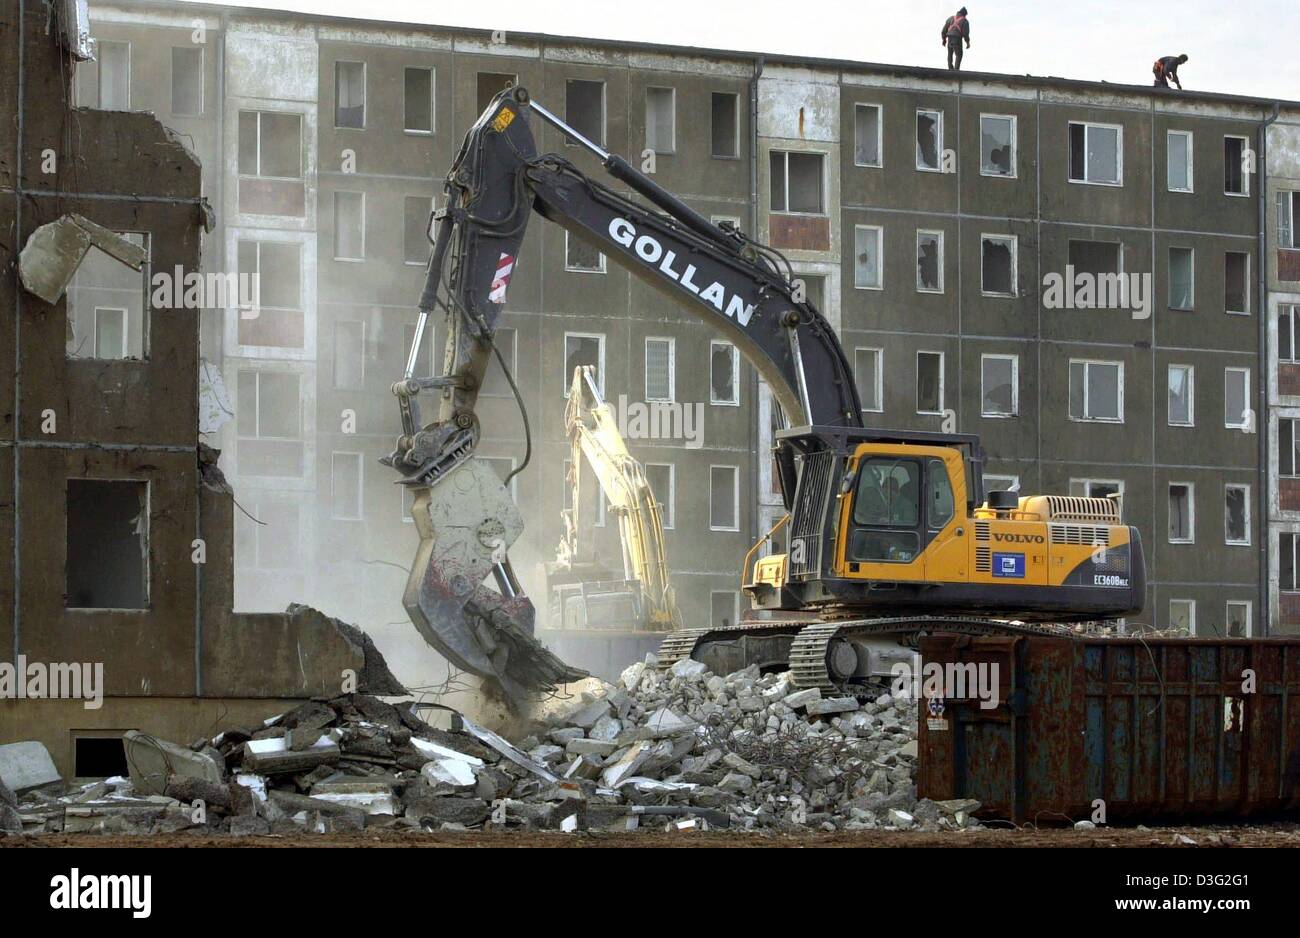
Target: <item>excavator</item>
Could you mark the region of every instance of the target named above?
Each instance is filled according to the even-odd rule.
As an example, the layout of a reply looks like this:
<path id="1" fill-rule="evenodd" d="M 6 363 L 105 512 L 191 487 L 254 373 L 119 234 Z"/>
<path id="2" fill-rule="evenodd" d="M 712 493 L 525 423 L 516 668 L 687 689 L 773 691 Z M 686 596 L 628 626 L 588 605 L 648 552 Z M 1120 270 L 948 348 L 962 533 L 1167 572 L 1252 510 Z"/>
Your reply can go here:
<path id="1" fill-rule="evenodd" d="M 481 431 L 474 405 L 490 357 L 506 366 L 493 338 L 532 212 L 584 240 L 700 317 L 738 347 L 771 388 L 790 426 L 775 434 L 773 455 L 785 507 L 786 552 L 746 561 L 745 586 L 753 610 L 734 626 L 673 631 L 660 648 L 660 664 L 692 657 L 723 673 L 748 664 L 790 672 L 797 686 L 863 694 L 927 633 L 1034 634 L 1062 624 L 1119 620 L 1142 611 L 1146 570 L 1138 530 L 1121 522 L 1118 503 L 1107 499 L 983 491 L 984 450 L 973 435 L 887 430 L 865 426 L 853 375 L 833 328 L 805 297 L 786 258 L 732 226 L 714 224 L 618 155 L 587 139 L 517 86 L 500 91 L 468 131 L 445 181 L 445 203 L 430 218 L 432 249 L 405 377 L 394 384 L 403 431 L 387 462 L 415 492 L 415 519 L 421 540 L 403 599 L 409 616 L 431 646 L 515 703 L 584 676 L 535 641 L 532 604 L 519 588 L 508 554 L 523 527 L 518 508 L 493 470 L 474 455 Z M 598 159 L 606 173 L 640 201 L 586 175 L 562 155 L 538 152 L 532 122 L 548 124 Z M 416 376 L 417 350 L 430 317 L 440 312 L 448 319 L 444 372 L 438 377 Z M 438 413 L 424 424 L 418 396 L 436 392 Z M 507 371 L 524 423 L 531 456 L 525 400 Z"/>
<path id="2" fill-rule="evenodd" d="M 576 366 L 566 406 L 566 426 L 571 446 L 570 473 L 571 508 L 563 513 L 564 530 L 555 561 L 546 567 L 548 595 L 552 606 L 551 622 L 555 628 L 641 630 L 661 633 L 683 627 L 667 562 L 662 510 L 641 463 L 632 457 L 619 430 L 617 418 L 603 398 L 592 366 Z M 588 559 L 589 550 L 583 550 L 583 533 L 587 528 L 581 482 L 583 463 L 589 465 L 619 529 L 622 579 L 610 575 L 607 568 Z"/>

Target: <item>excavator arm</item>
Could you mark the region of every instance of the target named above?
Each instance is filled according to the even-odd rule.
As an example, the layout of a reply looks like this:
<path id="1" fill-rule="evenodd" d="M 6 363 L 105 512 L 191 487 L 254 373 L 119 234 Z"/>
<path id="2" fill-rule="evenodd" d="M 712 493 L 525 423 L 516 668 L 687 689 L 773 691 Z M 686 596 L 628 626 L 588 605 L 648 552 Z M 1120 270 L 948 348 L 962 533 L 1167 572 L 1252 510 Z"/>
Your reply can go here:
<path id="1" fill-rule="evenodd" d="M 490 359 L 497 357 L 513 390 L 528 434 L 527 406 L 493 340 L 531 215 L 534 211 L 589 243 L 645 281 L 676 298 L 738 347 L 769 385 L 790 423 L 852 428 L 861 426 L 860 408 L 850 367 L 831 326 L 804 298 L 784 257 L 735 230 L 716 226 L 621 158 L 587 140 L 516 87 L 500 92 L 466 135 L 445 183 L 446 205 L 435 213 L 433 244 L 416 332 L 403 378 L 394 384 L 404 431 L 386 460 L 416 492 L 414 517 L 422 540 L 403 599 L 406 610 L 425 639 L 455 665 L 496 682 L 512 701 L 580 676 L 532 638 L 534 610 L 514 576 L 507 552 L 523 529 L 518 510 L 489 466 L 473 456 L 482 431 L 474 408 Z M 598 157 L 611 177 L 651 203 L 652 209 L 588 177 L 561 155 L 538 154 L 530 123 L 534 117 L 543 120 Z M 414 372 L 430 316 L 444 314 L 448 328 L 442 376 L 423 378 Z M 781 481 L 788 505 L 795 488 L 794 452 L 777 452 Z M 424 423 L 418 397 L 437 394 L 437 417 Z M 496 578 L 496 591 L 484 585 L 489 574 Z"/>

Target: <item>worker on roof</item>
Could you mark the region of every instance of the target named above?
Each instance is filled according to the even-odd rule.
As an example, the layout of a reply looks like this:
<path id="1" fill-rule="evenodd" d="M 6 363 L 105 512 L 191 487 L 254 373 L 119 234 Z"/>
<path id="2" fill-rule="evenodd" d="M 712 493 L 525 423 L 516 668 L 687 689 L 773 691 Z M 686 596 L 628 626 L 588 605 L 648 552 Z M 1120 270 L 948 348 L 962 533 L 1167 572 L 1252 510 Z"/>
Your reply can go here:
<path id="1" fill-rule="evenodd" d="M 1188 54 L 1182 54 L 1177 56 L 1165 56 L 1156 60 L 1153 66 L 1153 73 L 1155 77 L 1154 86 L 1169 88 L 1169 81 L 1171 78 L 1180 91 L 1182 87 L 1177 72 L 1178 66 L 1188 61 Z"/>
<path id="2" fill-rule="evenodd" d="M 967 15 L 967 9 L 963 6 L 957 13 L 947 19 L 941 32 L 941 43 L 947 46 L 947 61 L 949 70 L 960 70 L 963 55 L 962 41 L 965 41 L 965 48 L 970 48 L 970 27 Z"/>

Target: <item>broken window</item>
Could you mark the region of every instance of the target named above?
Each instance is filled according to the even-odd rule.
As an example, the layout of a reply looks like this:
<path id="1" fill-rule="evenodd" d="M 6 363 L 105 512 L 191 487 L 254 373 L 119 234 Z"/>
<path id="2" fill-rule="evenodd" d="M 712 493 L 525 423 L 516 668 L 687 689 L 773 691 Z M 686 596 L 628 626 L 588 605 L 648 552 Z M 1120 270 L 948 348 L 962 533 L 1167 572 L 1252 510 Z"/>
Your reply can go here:
<path id="1" fill-rule="evenodd" d="M 1224 486 L 1225 504 L 1225 543 L 1229 545 L 1250 545 L 1250 489 L 1249 485 L 1228 484 Z"/>
<path id="2" fill-rule="evenodd" d="M 334 326 L 334 388 L 342 390 L 358 390 L 364 386 L 365 334 L 365 323 L 359 321 L 337 320 Z"/>
<path id="3" fill-rule="evenodd" d="M 1182 192 L 1193 192 L 1193 133 L 1186 131 L 1169 130 L 1167 134 L 1167 186 L 1169 191 Z"/>
<path id="4" fill-rule="evenodd" d="M 300 377 L 294 372 L 241 370 L 237 377 L 236 420 L 238 469 L 240 474 L 275 477 L 302 477 L 303 461 Z"/>
<path id="5" fill-rule="evenodd" d="M 855 138 L 854 161 L 856 166 L 877 167 L 882 166 L 882 109 L 880 105 L 868 104 L 855 104 Z"/>
<path id="6" fill-rule="evenodd" d="M 878 413 L 883 411 L 883 383 L 882 350 L 874 348 L 857 348 L 855 352 L 854 360 L 856 385 L 862 410 Z"/>
<path id="7" fill-rule="evenodd" d="M 943 131 L 943 112 L 923 109 L 916 112 L 916 169 L 924 171 L 942 171 Z"/>
<path id="8" fill-rule="evenodd" d="M 736 159 L 739 155 L 739 96 L 733 93 L 725 93 L 713 92 L 711 96 L 711 155 L 715 158 Z"/>
<path id="9" fill-rule="evenodd" d="M 944 236 L 942 231 L 917 230 L 917 270 L 916 289 L 921 292 L 940 293 L 944 292 L 943 271 Z"/>
<path id="10" fill-rule="evenodd" d="M 670 154 L 675 152 L 675 88 L 649 87 L 646 90 L 646 147 L 660 154 Z"/>
<path id="11" fill-rule="evenodd" d="M 1249 174 L 1247 165 L 1247 137 L 1227 136 L 1224 139 L 1224 193 L 1234 195 L 1249 195 Z"/>
<path id="12" fill-rule="evenodd" d="M 589 141 L 603 147 L 605 143 L 605 83 L 601 81 L 570 79 L 566 81 L 566 124 Z M 578 145 L 576 140 L 566 137 L 566 145 Z"/>
<path id="13" fill-rule="evenodd" d="M 1194 600 L 1182 599 L 1171 599 L 1169 606 L 1169 628 L 1177 630 L 1183 630 L 1189 635 L 1195 635 L 1195 616 L 1196 604 Z"/>
<path id="14" fill-rule="evenodd" d="M 880 289 L 883 285 L 883 255 L 882 251 L 883 229 L 877 226 L 856 225 L 854 229 L 854 279 L 855 289 Z"/>
<path id="15" fill-rule="evenodd" d="M 1194 509 L 1193 486 L 1186 483 L 1170 483 L 1168 493 L 1168 539 L 1170 543 L 1194 543 Z"/>
<path id="16" fill-rule="evenodd" d="M 991 115 L 981 115 L 980 122 L 981 150 L 981 174 L 987 176 L 1010 177 L 1016 176 L 1016 140 L 1017 118 L 1013 116 Z"/>
<path id="17" fill-rule="evenodd" d="M 424 67 L 407 67 L 404 71 L 404 131 L 411 133 L 432 133 L 434 128 L 434 69 Z"/>
<path id="18" fill-rule="evenodd" d="M 480 394 L 490 396 L 508 396 L 512 394 L 509 383 L 495 354 L 493 354 L 489 361 Z M 510 371 L 511 375 L 515 375 L 517 371 L 517 330 L 512 327 L 498 327 L 495 332 L 493 342 Z"/>
<path id="19" fill-rule="evenodd" d="M 1190 310 L 1194 308 L 1194 252 L 1193 248 L 1171 247 L 1169 251 L 1169 305 L 1171 309 L 1182 310 Z"/>
<path id="20" fill-rule="evenodd" d="M 673 464 L 662 464 L 646 463 L 645 468 L 646 478 L 656 501 L 660 506 L 662 524 L 665 529 L 673 529 L 675 525 L 675 473 Z"/>
<path id="21" fill-rule="evenodd" d="M 593 366 L 595 370 L 594 378 L 598 390 L 604 395 L 605 338 L 604 334 L 565 333 L 565 364 L 562 385 L 565 397 L 568 397 L 575 371 L 578 367 Z"/>
<path id="22" fill-rule="evenodd" d="M 922 414 L 939 414 L 943 413 L 944 383 L 944 354 L 937 352 L 918 352 L 916 362 L 916 411 Z"/>
<path id="23" fill-rule="evenodd" d="M 675 344 L 673 338 L 646 338 L 645 343 L 645 401 L 673 401 L 675 392 Z"/>
<path id="24" fill-rule="evenodd" d="M 565 270 L 581 272 L 606 272 L 605 256 L 599 249 L 582 238 L 565 229 Z"/>
<path id="25" fill-rule="evenodd" d="M 739 469 L 732 466 L 710 466 L 710 530 L 733 531 L 739 530 Z"/>
<path id="26" fill-rule="evenodd" d="M 1232 429 L 1244 429 L 1249 426 L 1251 418 L 1249 400 L 1250 369 L 1240 368 L 1225 368 L 1225 385 L 1224 410 L 1225 428 Z"/>
<path id="27" fill-rule="evenodd" d="M 174 116 L 201 117 L 203 110 L 203 85 L 204 81 L 203 46 L 193 45 L 181 47 L 173 47 L 171 51 L 171 111 Z"/>
<path id="28" fill-rule="evenodd" d="M 1235 601 L 1228 601 L 1226 605 L 1226 631 L 1228 636 L 1234 638 L 1251 636 L 1251 618 L 1252 606 L 1251 602 Z"/>
<path id="29" fill-rule="evenodd" d="M 1278 473 L 1280 477 L 1295 478 L 1300 477 L 1300 428 L 1300 419 L 1294 418 L 1278 418 Z"/>
<path id="30" fill-rule="evenodd" d="M 425 196 L 405 196 L 404 201 L 404 259 L 407 264 L 417 264 L 423 266 L 428 263 L 431 249 L 427 234 L 430 223 L 433 206 L 431 198 Z"/>
<path id="31" fill-rule="evenodd" d="M 66 353 L 68 358 L 122 359 L 141 360 L 146 357 L 146 331 L 150 273 L 148 260 L 138 272 L 92 245 L 69 282 L 66 293 L 67 326 Z M 116 232 L 128 241 L 145 249 L 147 257 L 150 247 L 148 235 L 136 232 Z"/>
<path id="32" fill-rule="evenodd" d="M 364 194 L 358 192 L 336 191 L 334 195 L 334 259 L 339 260 L 360 260 L 364 258 Z"/>
<path id="33" fill-rule="evenodd" d="M 711 591 L 711 627 L 721 628 L 736 624 L 738 620 L 738 594 L 733 591 Z"/>
<path id="34" fill-rule="evenodd" d="M 239 111 L 238 170 L 241 176 L 301 179 L 302 171 L 301 116 L 297 114 L 263 111 Z"/>
<path id="35" fill-rule="evenodd" d="M 476 92 L 477 110 L 475 118 L 486 110 L 495 96 L 503 90 L 518 83 L 516 74 L 481 72 L 476 75 Z"/>
<path id="36" fill-rule="evenodd" d="M 124 111 L 130 109 L 131 100 L 130 91 L 130 43 L 100 40 L 97 42 L 96 55 L 99 64 L 98 72 L 99 92 L 98 109 Z"/>
<path id="37" fill-rule="evenodd" d="M 770 154 L 770 207 L 772 212 L 816 214 L 824 214 L 824 190 L 823 167 L 824 155 L 820 153 L 772 150 Z"/>
<path id="38" fill-rule="evenodd" d="M 1084 273 L 1093 276 L 1098 284 L 1097 303 L 1102 306 L 1106 292 L 1103 288 L 1104 282 L 1100 278 L 1118 276 L 1123 270 L 1123 256 L 1121 243 L 1070 239 L 1068 243 L 1068 263 L 1074 270 L 1074 274 Z"/>
<path id="39" fill-rule="evenodd" d="M 1003 417 L 1016 416 L 1018 412 L 1018 355 L 983 355 L 981 361 L 981 385 L 982 415 L 988 417 Z"/>
<path id="40" fill-rule="evenodd" d="M 1070 479 L 1069 490 L 1071 496 L 1093 498 L 1109 498 L 1113 496 L 1122 496 L 1124 492 L 1124 485 L 1122 481 L 1118 480 Z"/>
<path id="41" fill-rule="evenodd" d="M 1122 185 L 1122 126 L 1070 122 L 1069 128 L 1070 162 L 1069 177 L 1070 181 L 1109 185 Z"/>
<path id="42" fill-rule="evenodd" d="M 739 361 L 738 349 L 731 343 L 719 341 L 710 341 L 710 400 L 712 404 L 735 405 L 739 403 L 739 385 L 738 381 Z"/>
<path id="43" fill-rule="evenodd" d="M 1168 423 L 1172 426 L 1194 426 L 1194 367 L 1187 365 L 1170 364 L 1168 368 Z"/>
<path id="44" fill-rule="evenodd" d="M 982 244 L 982 292 L 986 295 L 1016 296 L 1016 255 L 1017 239 L 1013 236 L 983 235 L 981 240 Z"/>
<path id="45" fill-rule="evenodd" d="M 1297 232 L 1295 223 L 1300 217 L 1300 191 L 1278 191 L 1277 196 L 1277 210 L 1278 244 L 1279 248 L 1290 249 L 1300 247 L 1300 236 Z"/>
<path id="46" fill-rule="evenodd" d="M 804 301 L 820 312 L 826 313 L 825 300 L 825 285 L 826 277 L 822 275 L 798 273 L 795 280 L 803 284 Z"/>
<path id="47" fill-rule="evenodd" d="M 983 474 L 983 487 L 985 494 L 1000 491 L 1019 491 L 1019 477 L 1012 475 L 987 474 Z"/>
<path id="48" fill-rule="evenodd" d="M 1277 345 L 1279 362 L 1288 363 L 1295 363 L 1300 360 L 1300 348 L 1297 344 L 1297 334 L 1296 330 L 1297 312 L 1300 308 L 1293 305 L 1279 305 Z"/>
<path id="49" fill-rule="evenodd" d="M 1071 360 L 1069 367 L 1069 418 L 1080 421 L 1123 422 L 1123 363 L 1117 362 Z"/>
<path id="50" fill-rule="evenodd" d="M 143 609 L 149 606 L 148 558 L 149 554 L 149 499 L 147 482 L 130 480 L 70 479 L 67 483 L 66 574 L 66 607 L 74 608 Z"/>
<path id="51" fill-rule="evenodd" d="M 1225 252 L 1225 311 L 1229 313 L 1238 313 L 1247 314 L 1249 310 L 1249 255 L 1241 252 Z"/>
<path id="52" fill-rule="evenodd" d="M 358 453 L 340 452 L 332 452 L 331 457 L 331 519 L 336 520 L 354 521 L 362 519 L 362 480 L 363 476 L 362 455 Z"/>
<path id="53" fill-rule="evenodd" d="M 335 65 L 335 128 L 365 129 L 366 80 L 364 63 L 337 61 Z"/>

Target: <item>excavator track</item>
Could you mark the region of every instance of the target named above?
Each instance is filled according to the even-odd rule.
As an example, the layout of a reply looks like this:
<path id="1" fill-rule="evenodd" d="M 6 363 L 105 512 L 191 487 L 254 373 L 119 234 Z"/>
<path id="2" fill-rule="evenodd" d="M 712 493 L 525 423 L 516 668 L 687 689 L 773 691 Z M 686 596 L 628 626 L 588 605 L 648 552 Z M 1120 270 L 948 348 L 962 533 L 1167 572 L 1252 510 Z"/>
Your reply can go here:
<path id="1" fill-rule="evenodd" d="M 677 661 L 690 658 L 701 645 L 712 639 L 723 639 L 736 634 L 758 634 L 764 632 L 798 630 L 789 651 L 789 667 L 794 683 L 801 688 L 815 688 L 834 693 L 853 693 L 852 687 L 834 679 L 828 666 L 828 658 L 834 642 L 847 639 L 892 636 L 909 645 L 925 633 L 946 632 L 980 636 L 999 635 L 1019 635 L 1032 636 L 1073 634 L 1068 627 L 1050 624 L 1029 624 L 971 616 L 906 616 L 889 618 L 828 620 L 819 619 L 740 623 L 733 626 L 705 629 L 690 629 L 671 633 L 661 644 L 658 655 L 661 666 L 670 666 Z"/>

